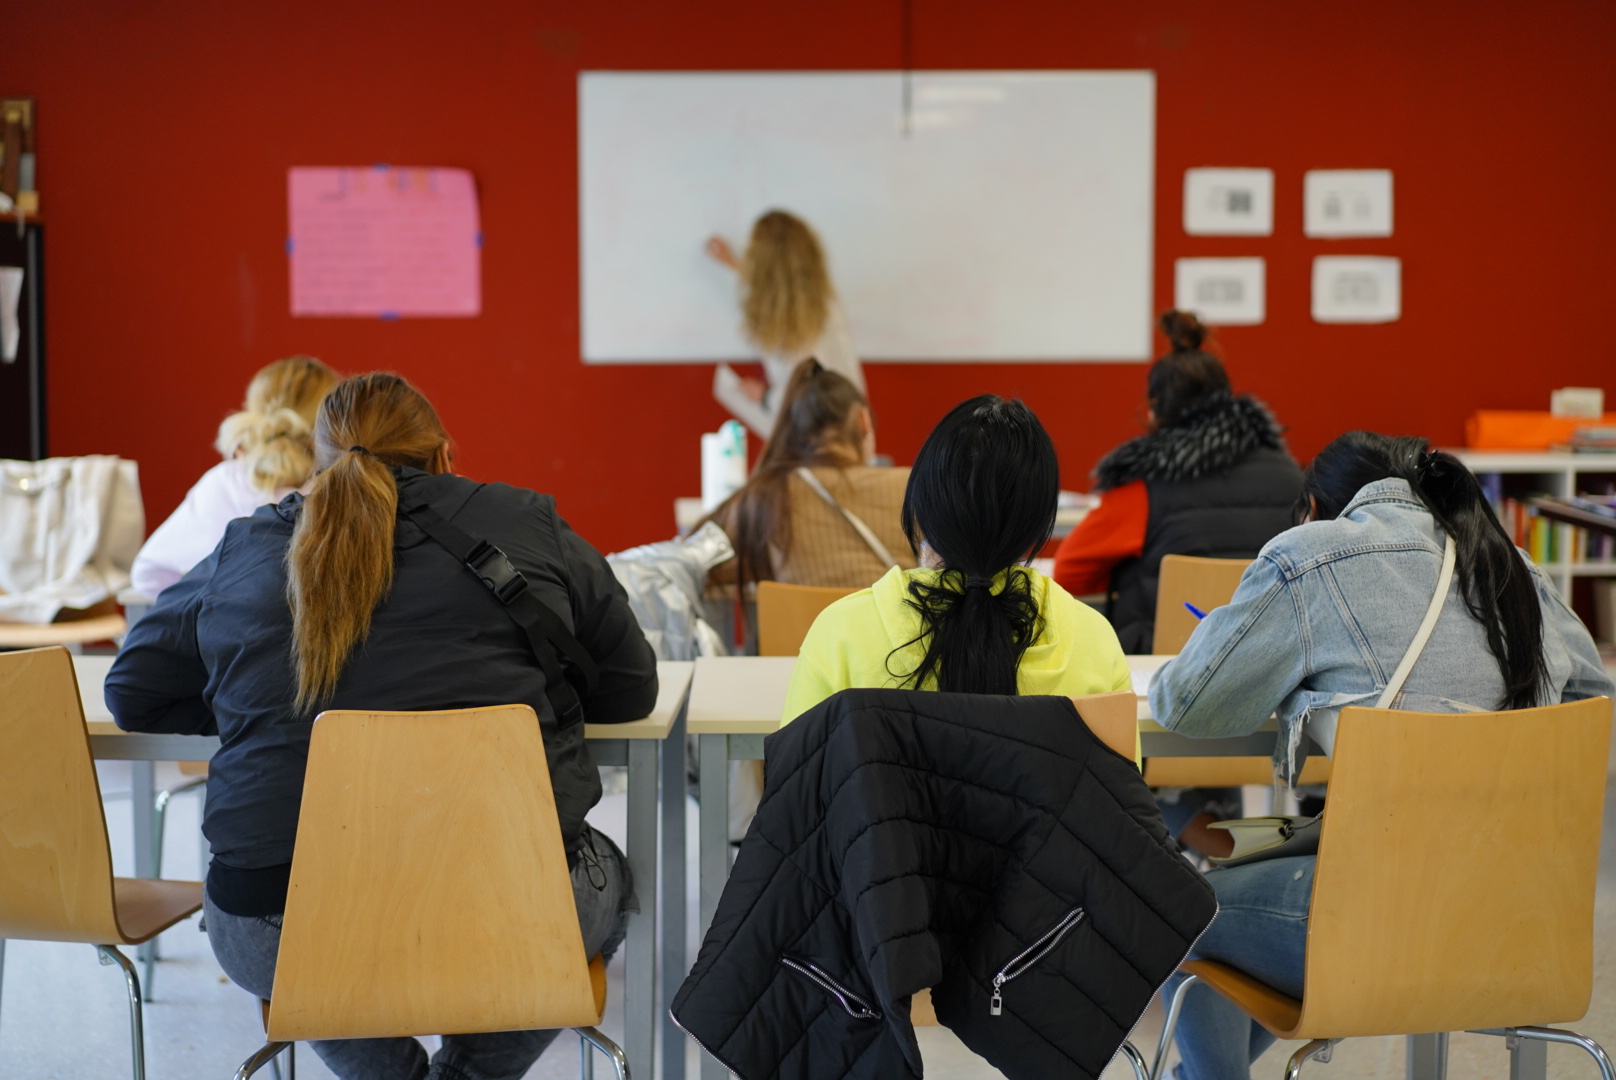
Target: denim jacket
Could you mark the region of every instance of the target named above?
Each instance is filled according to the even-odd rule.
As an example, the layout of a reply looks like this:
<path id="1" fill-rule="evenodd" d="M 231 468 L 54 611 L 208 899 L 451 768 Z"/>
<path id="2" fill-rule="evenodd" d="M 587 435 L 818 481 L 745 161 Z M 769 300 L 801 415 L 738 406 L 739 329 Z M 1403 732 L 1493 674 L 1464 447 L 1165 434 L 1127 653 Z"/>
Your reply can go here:
<path id="1" fill-rule="evenodd" d="M 1276 774 L 1294 780 L 1298 748 L 1305 733 L 1330 754 L 1339 710 L 1351 704 L 1373 705 L 1407 650 L 1430 603 L 1439 573 L 1445 540 L 1434 519 L 1403 479 L 1386 479 L 1364 486 L 1336 520 L 1310 522 L 1282 533 L 1267 544 L 1244 575 L 1229 605 L 1213 610 L 1196 629 L 1180 655 L 1159 669 L 1149 689 L 1153 715 L 1163 726 L 1186 735 L 1215 737 L 1251 733 L 1277 714 L 1281 734 L 1275 754 Z M 1505 686 L 1481 625 L 1467 610 L 1456 576 L 1433 633 L 1392 707 L 1423 712 L 1489 711 L 1497 708 Z M 1548 683 L 1541 702 L 1548 704 L 1616 693 L 1589 633 L 1540 569 L 1532 567 L 1544 618 L 1543 634 Z"/>

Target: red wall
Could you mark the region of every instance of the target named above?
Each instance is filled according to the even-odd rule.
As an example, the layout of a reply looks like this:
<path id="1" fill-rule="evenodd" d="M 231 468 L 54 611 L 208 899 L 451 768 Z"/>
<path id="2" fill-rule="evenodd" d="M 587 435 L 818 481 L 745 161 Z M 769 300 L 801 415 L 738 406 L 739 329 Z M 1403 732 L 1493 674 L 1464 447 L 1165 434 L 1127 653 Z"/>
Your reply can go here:
<path id="1" fill-rule="evenodd" d="M 54 0 L 8 10 L 0 92 L 39 98 L 39 173 L 47 224 L 51 452 L 114 452 L 138 459 L 153 525 L 212 460 L 211 433 L 259 364 L 292 351 L 312 352 L 345 371 L 392 367 L 418 382 L 438 405 L 458 444 L 461 471 L 556 492 L 564 514 L 605 551 L 671 534 L 671 498 L 699 490 L 697 434 L 721 421 L 706 366 L 585 368 L 578 360 L 575 79 L 578 69 L 894 68 L 901 62 L 900 2 L 763 0 L 426 3 L 280 0 L 276 3 Z M 913 60 L 919 68 L 1152 68 L 1158 73 L 1157 308 L 1169 306 L 1176 256 L 1253 254 L 1268 258 L 1268 322 L 1218 335 L 1236 384 L 1272 403 L 1304 459 L 1340 430 L 1360 426 L 1458 441 L 1464 416 L 1478 407 L 1542 408 L 1555 385 L 1603 385 L 1616 394 L 1616 343 L 1606 331 L 1616 274 L 1616 5 L 1588 0 L 1527 3 L 1363 0 L 1346 10 L 1321 4 L 913 0 Z M 484 231 L 484 315 L 474 320 L 291 319 L 284 248 L 286 167 L 376 162 L 469 167 L 479 179 Z M 868 372 L 884 449 L 908 462 L 934 420 L 959 399 L 985 390 L 1026 398 L 1057 438 L 1068 488 L 1087 488 L 1087 471 L 1106 448 L 1134 433 L 1143 365 L 873 365 Z M 1317 242 L 1301 237 L 1301 173 L 1316 166 L 1395 169 L 1397 235 L 1389 240 Z M 1267 166 L 1277 171 L 1276 235 L 1270 238 L 1187 238 L 1180 227 L 1182 170 L 1196 165 Z M 1309 319 L 1309 262 L 1330 253 L 1398 254 L 1404 261 L 1404 319 L 1382 326 L 1318 326 Z"/>

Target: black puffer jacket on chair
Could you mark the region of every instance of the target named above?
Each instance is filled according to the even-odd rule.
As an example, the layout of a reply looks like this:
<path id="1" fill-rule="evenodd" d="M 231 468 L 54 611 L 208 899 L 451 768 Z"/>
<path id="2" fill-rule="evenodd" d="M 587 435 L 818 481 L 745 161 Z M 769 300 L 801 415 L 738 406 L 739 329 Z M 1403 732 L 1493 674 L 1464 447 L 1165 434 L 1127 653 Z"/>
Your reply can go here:
<path id="1" fill-rule="evenodd" d="M 766 740 L 766 791 L 692 972 L 672 1004 L 677 1021 L 742 1080 L 921 1077 L 922 1063 L 909 1016 L 910 995 L 930 986 L 938 1018 L 1012 1080 L 1092 1080 L 1105 1068 L 1148 1004 L 1216 914 L 1209 885 L 1176 851 L 1136 767 L 1094 738 L 1065 697 L 1003 697 L 892 690 L 845 690 Z"/>

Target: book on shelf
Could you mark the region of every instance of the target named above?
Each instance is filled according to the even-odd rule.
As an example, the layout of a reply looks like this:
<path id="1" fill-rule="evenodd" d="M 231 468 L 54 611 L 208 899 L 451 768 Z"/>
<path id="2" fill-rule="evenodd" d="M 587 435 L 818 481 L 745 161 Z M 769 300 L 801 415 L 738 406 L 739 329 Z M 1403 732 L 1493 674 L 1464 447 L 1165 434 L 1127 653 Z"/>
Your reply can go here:
<path id="1" fill-rule="evenodd" d="M 1484 488 L 1506 533 L 1516 545 L 1526 551 L 1533 561 L 1541 565 L 1608 563 L 1616 562 L 1616 538 L 1571 525 L 1553 522 L 1540 516 L 1521 498 L 1503 495 L 1496 485 L 1483 484 Z M 1578 508 L 1616 517 L 1616 496 L 1582 495 L 1565 501 Z"/>

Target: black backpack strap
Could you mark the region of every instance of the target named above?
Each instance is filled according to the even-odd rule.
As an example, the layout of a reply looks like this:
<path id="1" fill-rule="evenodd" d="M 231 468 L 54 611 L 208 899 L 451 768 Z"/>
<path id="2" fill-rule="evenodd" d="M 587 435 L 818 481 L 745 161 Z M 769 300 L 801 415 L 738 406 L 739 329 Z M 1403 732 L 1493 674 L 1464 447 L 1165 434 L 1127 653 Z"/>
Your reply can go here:
<path id="1" fill-rule="evenodd" d="M 571 675 L 582 682 L 585 695 L 592 693 L 598 681 L 598 668 L 590 655 L 558 615 L 529 591 L 526 580 L 499 547 L 465 533 L 424 503 L 400 504 L 404 514 L 483 582 L 503 605 L 508 616 L 525 632 L 531 649 L 546 677 L 547 691 L 562 729 L 584 720 L 582 699 Z M 569 661 L 571 673 L 563 669 L 560 656 Z"/>

